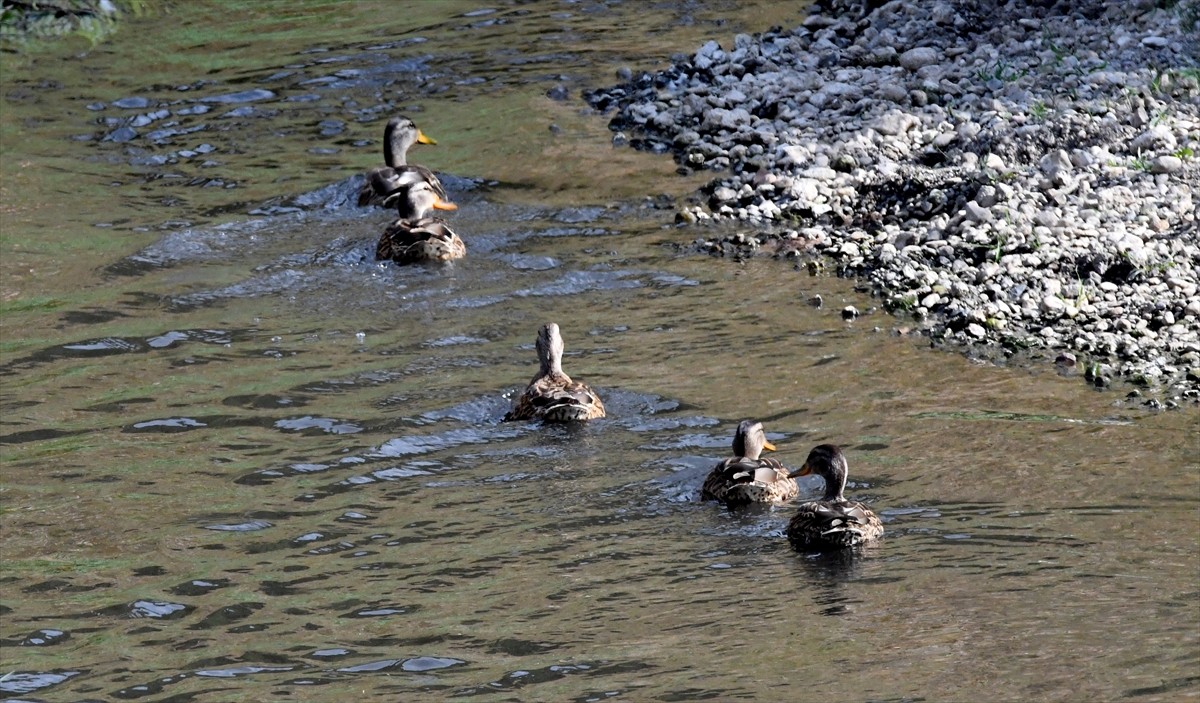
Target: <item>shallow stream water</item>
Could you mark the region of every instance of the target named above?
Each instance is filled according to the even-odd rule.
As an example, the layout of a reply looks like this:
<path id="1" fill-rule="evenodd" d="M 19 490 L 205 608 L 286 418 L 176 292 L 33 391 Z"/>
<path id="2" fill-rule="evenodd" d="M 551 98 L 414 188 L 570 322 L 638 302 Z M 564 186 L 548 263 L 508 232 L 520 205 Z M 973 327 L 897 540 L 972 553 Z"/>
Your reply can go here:
<path id="1" fill-rule="evenodd" d="M 1171 701 L 1200 699 L 1200 493 L 1196 411 L 1151 413 L 1051 369 L 984 366 L 889 332 L 903 323 L 876 311 L 847 324 L 841 306 L 874 307 L 849 281 L 765 259 L 731 263 L 687 251 L 697 232 L 672 225 L 672 204 L 704 180 L 676 175 L 671 158 L 611 146 L 605 118 L 586 111 L 579 90 L 611 82 L 618 66 L 649 67 L 676 51 L 802 19 L 803 6 L 771 2 L 541 2 L 187 4 L 127 24 L 110 43 L 3 57 L 0 408 L 3 491 L 0 593 L 0 690 L 11 700 L 546 700 Z M 851 496 L 875 506 L 886 522 L 886 539 L 853 558 L 796 554 L 781 536 L 790 508 L 732 513 L 696 500 L 704 473 L 728 453 L 734 427 L 744 417 L 763 420 L 783 462 L 798 466 L 812 445 L 832 440 L 848 448 Z M 371 261 L 387 212 L 352 207 L 357 174 L 377 161 L 382 124 L 394 113 L 410 114 L 440 145 L 413 149 L 412 159 L 446 173 L 469 258 L 450 266 L 400 268 Z M 550 319 L 563 327 L 567 372 L 595 386 L 610 416 L 577 428 L 500 421 L 535 369 L 535 330 Z M 820 493 L 820 479 L 803 479 L 804 495 Z"/>

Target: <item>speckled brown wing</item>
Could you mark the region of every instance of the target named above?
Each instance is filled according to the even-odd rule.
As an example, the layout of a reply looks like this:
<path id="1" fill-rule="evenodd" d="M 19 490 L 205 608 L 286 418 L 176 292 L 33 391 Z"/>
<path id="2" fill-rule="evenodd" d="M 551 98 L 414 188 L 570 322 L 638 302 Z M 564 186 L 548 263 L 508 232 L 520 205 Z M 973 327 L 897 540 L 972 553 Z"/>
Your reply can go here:
<path id="1" fill-rule="evenodd" d="M 388 197 L 405 186 L 423 179 L 430 184 L 440 199 L 448 199 L 447 193 L 437 176 L 428 168 L 414 164 L 397 167 L 380 166 L 370 169 L 367 173 L 363 184 L 360 188 L 357 201 L 360 207 L 369 206 L 391 207 Z"/>
<path id="2" fill-rule="evenodd" d="M 465 243 L 443 221 L 435 218 L 424 218 L 416 221 L 406 220 L 398 220 L 387 228 L 376 245 L 376 260 L 391 260 L 399 264 L 407 264 L 421 262 L 446 261 L 465 257 L 466 251 Z"/>
<path id="3" fill-rule="evenodd" d="M 788 478 L 788 470 L 777 460 L 768 458 L 750 459 L 743 457 L 731 457 L 717 465 L 706 478 L 701 491 L 701 500 L 717 500 L 731 506 L 736 506 L 757 503 L 776 503 L 790 500 L 798 494 L 798 487 L 794 479 Z M 756 474 L 765 469 L 775 474 L 767 480 L 756 480 Z"/>
<path id="4" fill-rule="evenodd" d="M 585 383 L 552 377 L 544 377 L 534 381 L 522 394 L 513 408 L 505 417 L 505 421 L 540 419 L 546 421 L 560 422 L 581 421 L 605 417 L 605 408 L 599 397 Z"/>
<path id="5" fill-rule="evenodd" d="M 793 546 L 803 551 L 844 549 L 880 537 L 884 531 L 881 519 L 862 503 L 849 501 L 837 503 L 814 501 L 799 505 L 796 514 L 789 522 L 786 533 Z"/>

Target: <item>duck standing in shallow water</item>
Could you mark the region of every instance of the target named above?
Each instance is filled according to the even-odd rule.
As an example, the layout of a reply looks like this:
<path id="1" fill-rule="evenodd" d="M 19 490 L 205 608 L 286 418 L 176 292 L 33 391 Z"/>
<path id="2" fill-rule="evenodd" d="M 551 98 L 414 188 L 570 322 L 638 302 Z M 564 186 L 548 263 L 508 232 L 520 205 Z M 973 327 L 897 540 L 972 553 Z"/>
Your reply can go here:
<path id="1" fill-rule="evenodd" d="M 367 171 L 365 181 L 359 192 L 358 203 L 359 207 L 369 205 L 388 206 L 385 200 L 400 188 L 422 181 L 429 183 L 440 198 L 447 199 L 447 193 L 437 177 L 431 170 L 422 166 L 407 163 L 407 152 L 415 143 L 436 145 L 437 141 L 425 135 L 408 117 L 398 116 L 390 119 L 385 127 L 384 136 L 384 156 L 386 165 L 374 167 Z"/>
<path id="2" fill-rule="evenodd" d="M 539 332 L 536 344 L 540 367 L 538 372 L 518 399 L 514 407 L 505 415 L 504 421 L 540 419 L 545 421 L 566 422 L 601 418 L 606 415 L 603 403 L 593 390 L 584 383 L 573 380 L 562 371 L 561 363 L 564 345 L 558 325 L 553 322 L 543 326 Z"/>
<path id="3" fill-rule="evenodd" d="M 734 456 L 723 461 L 712 470 L 704 482 L 701 493 L 701 500 L 718 500 L 730 506 L 777 503 L 793 499 L 798 493 L 798 485 L 781 462 L 770 458 L 760 458 L 761 451 L 777 449 L 767 439 L 761 422 L 745 420 L 737 427 L 732 444 Z"/>
<path id="4" fill-rule="evenodd" d="M 442 199 L 430 184 L 420 181 L 404 187 L 388 198 L 389 204 L 396 204 L 400 217 L 387 228 L 378 241 L 376 251 L 376 260 L 391 260 L 398 264 L 445 261 L 462 258 L 467 254 L 465 244 L 442 219 L 429 216 L 432 210 L 455 210 L 458 206 Z"/>
<path id="5" fill-rule="evenodd" d="M 791 477 L 804 476 L 814 472 L 825 480 L 825 493 L 821 500 L 806 502 L 798 506 L 796 515 L 789 522 L 786 532 L 788 539 L 795 548 L 802 551 L 821 550 L 835 550 L 855 546 L 882 536 L 884 529 L 880 518 L 861 502 L 849 501 L 843 495 L 848 473 L 847 461 L 841 449 L 833 444 L 823 444 L 812 449 L 801 468 L 791 473 Z"/>

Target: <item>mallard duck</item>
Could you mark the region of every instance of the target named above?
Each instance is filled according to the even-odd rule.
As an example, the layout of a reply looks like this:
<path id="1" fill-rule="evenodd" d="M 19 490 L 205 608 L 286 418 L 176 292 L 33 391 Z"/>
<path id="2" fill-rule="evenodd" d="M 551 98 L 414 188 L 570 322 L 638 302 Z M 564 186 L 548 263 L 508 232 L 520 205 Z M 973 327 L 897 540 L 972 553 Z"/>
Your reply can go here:
<path id="1" fill-rule="evenodd" d="M 400 217 L 388 227 L 379 239 L 376 250 L 376 260 L 390 259 L 399 264 L 440 261 L 464 258 L 467 249 L 461 238 L 441 219 L 428 215 L 433 210 L 456 210 L 457 206 L 440 198 L 430 183 L 417 182 L 402 188 L 396 196 Z"/>
<path id="2" fill-rule="evenodd" d="M 560 422 L 577 421 L 601 418 L 606 415 L 603 403 L 593 390 L 584 383 L 573 380 L 563 372 L 561 365 L 564 344 L 557 324 L 550 323 L 543 326 L 539 332 L 536 343 L 540 366 L 539 370 L 510 412 L 505 415 L 504 420 L 524 420 L 537 419 Z"/>
<path id="3" fill-rule="evenodd" d="M 744 505 L 754 503 L 776 503 L 790 500 L 798 494 L 797 482 L 788 476 L 789 472 L 778 460 L 759 457 L 763 450 L 776 450 L 775 446 L 767 440 L 762 423 L 745 419 L 737 427 L 732 444 L 734 456 L 724 460 L 713 469 L 704 482 L 701 493 L 701 500 L 718 500 L 730 506 Z"/>
<path id="4" fill-rule="evenodd" d="M 789 541 L 799 550 L 833 550 L 851 547 L 880 537 L 885 532 L 880 518 L 862 503 L 847 500 L 843 495 L 848 473 L 848 465 L 844 454 L 840 448 L 831 444 L 823 444 L 812 449 L 801 468 L 791 473 L 791 478 L 815 473 L 825 480 L 825 493 L 821 500 L 806 502 L 798 506 L 796 515 L 790 520 L 786 532 Z"/>
<path id="5" fill-rule="evenodd" d="M 421 181 L 428 182 L 441 199 L 447 199 L 447 193 L 437 177 L 431 170 L 422 166 L 407 163 L 407 150 L 416 143 L 436 145 L 436 141 L 426 135 L 407 117 L 399 116 L 390 119 L 385 127 L 383 148 L 386 166 L 377 166 L 367 171 L 365 181 L 359 192 L 358 203 L 359 207 L 369 205 L 390 206 L 385 203 L 387 197 L 406 185 Z"/>

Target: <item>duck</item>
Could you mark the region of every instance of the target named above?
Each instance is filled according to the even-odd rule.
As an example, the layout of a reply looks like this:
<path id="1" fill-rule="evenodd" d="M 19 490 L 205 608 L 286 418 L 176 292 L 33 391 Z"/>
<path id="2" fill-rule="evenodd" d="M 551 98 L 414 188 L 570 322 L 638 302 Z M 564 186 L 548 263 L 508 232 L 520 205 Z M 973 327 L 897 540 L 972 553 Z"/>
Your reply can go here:
<path id="1" fill-rule="evenodd" d="M 409 117 L 397 116 L 390 119 L 385 127 L 383 147 L 386 166 L 376 166 L 366 172 L 365 181 L 358 194 L 358 203 L 360 207 L 371 205 L 390 207 L 385 201 L 388 197 L 404 186 L 421 181 L 429 183 L 441 199 L 449 197 L 437 176 L 426 167 L 407 163 L 407 151 L 415 144 L 437 145 L 436 141 L 423 133 Z"/>
<path id="2" fill-rule="evenodd" d="M 767 440 L 762 422 L 744 420 L 737 426 L 732 443 L 733 456 L 726 459 L 713 468 L 703 483 L 700 500 L 717 500 L 731 507 L 753 504 L 773 504 L 790 500 L 798 494 L 798 484 L 789 475 L 789 470 L 778 460 L 759 457 L 763 450 L 775 451 L 777 447 Z"/>
<path id="3" fill-rule="evenodd" d="M 801 551 L 831 551 L 853 547 L 877 539 L 883 535 L 884 527 L 879 517 L 863 503 L 847 500 L 843 494 L 848 474 L 848 463 L 841 448 L 832 444 L 823 444 L 813 448 L 802 466 L 790 474 L 791 478 L 813 474 L 820 476 L 825 480 L 825 493 L 821 499 L 800 504 L 787 526 L 786 535 L 792 546 Z"/>
<path id="4" fill-rule="evenodd" d="M 541 327 L 537 337 L 536 346 L 540 367 L 538 372 L 512 408 L 504 417 L 505 421 L 538 419 L 553 422 L 569 422 L 590 420 L 605 417 L 605 407 L 598 395 L 585 383 L 573 380 L 563 372 L 561 364 L 564 346 L 559 326 L 555 323 L 548 323 Z"/>
<path id="5" fill-rule="evenodd" d="M 446 261 L 463 258 L 466 254 L 465 243 L 442 219 L 430 216 L 432 210 L 453 211 L 458 206 L 441 198 L 429 182 L 419 181 L 403 187 L 388 200 L 396 203 L 399 216 L 381 235 L 376 248 L 376 261 L 391 260 L 398 264 Z"/>

